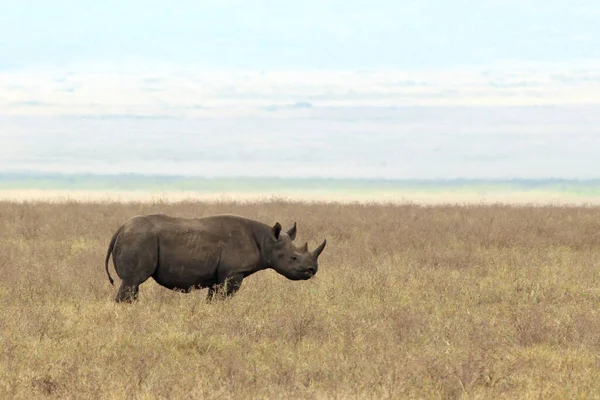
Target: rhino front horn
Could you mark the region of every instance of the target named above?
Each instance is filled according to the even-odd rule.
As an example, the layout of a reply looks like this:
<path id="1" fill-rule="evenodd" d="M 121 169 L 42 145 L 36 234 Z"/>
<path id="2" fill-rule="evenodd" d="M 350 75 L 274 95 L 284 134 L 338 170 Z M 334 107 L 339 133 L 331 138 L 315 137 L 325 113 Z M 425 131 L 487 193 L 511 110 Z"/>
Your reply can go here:
<path id="1" fill-rule="evenodd" d="M 313 251 L 313 253 L 312 253 L 315 258 L 318 258 L 322 252 L 325 247 L 326 243 L 326 239 L 325 239 L 322 244 Z"/>

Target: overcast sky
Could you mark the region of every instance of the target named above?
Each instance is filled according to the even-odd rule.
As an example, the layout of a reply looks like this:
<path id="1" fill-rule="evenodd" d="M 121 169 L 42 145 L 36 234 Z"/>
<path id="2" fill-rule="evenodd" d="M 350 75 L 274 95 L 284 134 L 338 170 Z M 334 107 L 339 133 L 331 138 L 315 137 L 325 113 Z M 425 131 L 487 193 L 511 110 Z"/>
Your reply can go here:
<path id="1" fill-rule="evenodd" d="M 600 3 L 593 0 L 486 0 L 478 1 L 454 0 L 408 1 L 386 0 L 308 0 L 296 1 L 282 0 L 264 1 L 248 0 L 180 1 L 152 0 L 1 0 L 0 5 L 0 65 L 7 67 L 27 67 L 44 65 L 68 65 L 73 62 L 102 60 L 117 62 L 131 59 L 194 63 L 207 68 L 276 69 L 441 69 L 488 65 L 504 60 L 528 62 L 560 62 L 600 58 Z"/>
<path id="2" fill-rule="evenodd" d="M 214 1 L 108 0 L 1 0 L 0 5 L 0 94 L 0 114 L 160 113 L 197 114 L 213 107 L 212 116 L 223 112 L 223 108 L 251 109 L 309 103 L 314 106 L 350 105 L 354 106 L 590 104 L 600 103 L 600 4 L 594 1 L 522 0 L 475 1 L 317 0 L 290 1 L 222 0 Z"/>
<path id="3" fill-rule="evenodd" d="M 192 136 L 201 129 L 204 136 L 192 145 L 202 149 L 212 128 L 234 141 L 227 142 L 238 165 L 251 165 L 251 160 L 235 149 L 245 146 L 239 132 L 252 132 L 254 145 L 268 150 L 276 137 L 278 148 L 292 147 L 304 133 L 299 127 L 310 127 L 315 145 L 305 143 L 306 154 L 318 157 L 318 135 L 327 131 L 328 146 L 344 154 L 345 164 L 319 166 L 353 175 L 365 175 L 367 167 L 360 171 L 347 169 L 363 146 L 362 136 L 377 137 L 378 149 L 369 155 L 380 176 L 444 177 L 451 169 L 454 176 L 598 176 L 593 167 L 600 145 L 600 7 L 596 0 L 398 1 L 307 0 L 296 1 L 217 0 L 213 1 L 105 0 L 0 0 L 0 118 L 0 142 L 6 168 L 29 165 L 31 156 L 44 157 L 43 137 L 57 144 L 56 168 L 64 168 L 75 159 L 75 149 L 86 140 L 80 128 L 91 135 L 101 131 L 97 123 L 71 124 L 60 118 L 72 116 L 201 118 L 226 118 L 222 125 L 192 124 L 178 130 Z M 127 123 L 118 118 L 111 122 L 109 131 L 132 130 L 122 144 L 134 147 L 154 123 Z M 406 138 L 418 136 L 419 144 L 406 153 L 424 165 L 404 170 L 398 153 L 406 150 Z M 545 106 L 531 119 L 528 112 L 507 111 L 497 106 Z M 433 107 L 431 112 L 393 112 L 394 107 Z M 174 134 L 172 123 L 164 123 L 158 135 Z M 343 138 L 356 125 L 362 129 L 351 141 Z M 444 111 L 440 106 L 467 107 L 465 112 Z M 263 160 L 265 171 L 276 171 L 278 166 Z M 50 123 L 34 119 L 42 116 L 60 117 Z M 302 175 L 308 167 L 300 162 L 294 172 Z M 154 143 L 170 143 L 168 135 Z M 173 158 L 181 152 L 171 147 Z M 371 111 L 386 108 L 383 114 Z"/>

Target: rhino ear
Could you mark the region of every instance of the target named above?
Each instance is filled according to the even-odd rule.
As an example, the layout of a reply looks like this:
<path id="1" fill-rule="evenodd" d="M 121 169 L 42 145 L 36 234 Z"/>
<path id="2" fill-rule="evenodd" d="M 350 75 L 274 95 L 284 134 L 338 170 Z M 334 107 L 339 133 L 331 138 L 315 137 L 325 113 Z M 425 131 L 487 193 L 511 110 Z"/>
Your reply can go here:
<path id="1" fill-rule="evenodd" d="M 272 229 L 272 232 L 276 240 L 277 239 L 278 241 L 282 227 L 279 222 L 276 222 Z"/>
<path id="2" fill-rule="evenodd" d="M 292 228 L 287 231 L 288 236 L 289 236 L 292 241 L 295 239 L 297 231 L 297 226 L 295 221 L 294 224 Z"/>

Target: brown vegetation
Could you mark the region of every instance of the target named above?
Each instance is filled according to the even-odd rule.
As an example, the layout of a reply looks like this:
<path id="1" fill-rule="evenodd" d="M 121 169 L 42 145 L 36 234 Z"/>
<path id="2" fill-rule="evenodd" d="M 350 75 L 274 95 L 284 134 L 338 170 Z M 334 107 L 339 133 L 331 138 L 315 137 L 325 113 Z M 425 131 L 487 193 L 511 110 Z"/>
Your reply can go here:
<path id="1" fill-rule="evenodd" d="M 263 204 L 84 204 L 12 203 L 0 203 L 0 398 L 62 397 L 75 398 L 319 398 L 600 398 L 600 271 L 600 208 L 569 207 L 324 205 L 274 202 Z M 107 245 L 116 228 L 132 215 L 158 212 L 182 216 L 236 213 L 270 223 L 280 221 L 285 227 L 298 220 L 298 243 L 308 240 L 312 248 L 324 237 L 329 241 L 314 281 L 292 282 L 270 270 L 247 278 L 238 294 L 230 300 L 207 305 L 204 293 L 179 294 L 160 287 L 151 280 L 140 286 L 140 301 L 132 306 L 113 302 L 117 287 L 109 284 L 102 265 Z"/>

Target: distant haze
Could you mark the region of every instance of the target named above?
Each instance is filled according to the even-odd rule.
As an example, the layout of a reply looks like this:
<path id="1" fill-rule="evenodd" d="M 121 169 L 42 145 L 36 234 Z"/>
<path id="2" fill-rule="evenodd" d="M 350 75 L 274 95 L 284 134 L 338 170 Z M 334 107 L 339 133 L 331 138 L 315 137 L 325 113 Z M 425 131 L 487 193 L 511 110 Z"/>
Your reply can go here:
<path id="1" fill-rule="evenodd" d="M 338 177 L 423 179 L 468 177 L 479 178 L 599 178 L 598 159 L 600 152 L 600 115 L 595 107 L 461 108 L 438 108 L 301 110 L 279 118 L 275 116 L 259 116 L 220 118 L 4 117 L 0 119 L 3 132 L 0 136 L 0 170 L 115 173 L 132 172 L 146 174 L 177 174 L 214 177 L 225 176 Z"/>
<path id="2" fill-rule="evenodd" d="M 469 178 L 599 178 L 600 126 L 600 6 L 592 1 L 559 2 L 513 1 L 460 2 L 326 1 L 222 1 L 218 2 L 112 1 L 99 2 L 66 0 L 28 2 L 5 0 L 0 6 L 0 172 L 12 171 L 171 174 L 214 177 L 229 176 L 325 177 L 422 179 Z"/>

